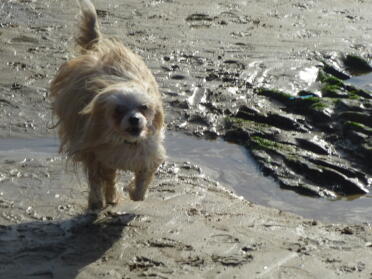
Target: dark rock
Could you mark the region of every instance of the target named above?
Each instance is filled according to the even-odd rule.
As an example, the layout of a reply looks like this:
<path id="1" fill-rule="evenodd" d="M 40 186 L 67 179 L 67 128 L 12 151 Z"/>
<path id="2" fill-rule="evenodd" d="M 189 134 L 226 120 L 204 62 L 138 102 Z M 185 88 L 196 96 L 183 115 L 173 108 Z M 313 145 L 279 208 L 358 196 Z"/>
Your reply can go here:
<path id="1" fill-rule="evenodd" d="M 174 80 L 184 80 L 188 79 L 188 76 L 186 74 L 182 73 L 174 73 L 170 75 L 170 78 Z"/>
<path id="2" fill-rule="evenodd" d="M 349 97 L 349 93 L 336 85 L 325 85 L 327 86 L 323 86 L 323 87 L 321 90 L 323 97 L 338 98 L 347 98 Z"/>
<path id="3" fill-rule="evenodd" d="M 13 84 L 12 82 L 11 89 L 14 90 L 18 90 L 24 87 L 23 86 L 23 85 L 16 82 L 14 82 Z"/>
<path id="4" fill-rule="evenodd" d="M 260 88 L 255 91 L 258 95 L 260 95 L 265 96 L 272 99 L 280 102 L 287 105 L 293 105 L 293 100 L 295 100 L 295 97 L 289 94 L 278 90 L 274 90 L 265 88 Z"/>
<path id="5" fill-rule="evenodd" d="M 355 193 L 363 194 L 368 192 L 364 185 L 357 180 L 349 178 L 343 174 L 335 170 L 326 167 L 318 166 L 300 159 L 284 158 L 286 165 L 302 175 L 309 180 L 339 194 L 357 194 Z"/>
<path id="6" fill-rule="evenodd" d="M 297 120 L 292 118 L 288 115 L 282 115 L 271 113 L 267 116 L 266 122 L 264 122 L 268 124 L 282 129 L 289 130 L 301 131 L 305 132 L 308 130 L 299 123 L 297 121 Z"/>
<path id="7" fill-rule="evenodd" d="M 336 103 L 336 108 L 339 113 L 344 112 L 342 111 L 347 111 L 360 112 L 365 113 L 366 111 L 366 107 L 362 105 L 361 106 L 362 102 L 361 100 L 353 99 L 338 99 Z"/>
<path id="8" fill-rule="evenodd" d="M 253 260 L 253 256 L 249 254 L 245 254 L 241 255 L 242 254 L 236 254 L 238 255 L 222 256 L 216 255 L 212 255 L 212 261 L 219 263 L 224 266 L 240 266 L 247 263 L 252 261 Z"/>
<path id="9" fill-rule="evenodd" d="M 272 112 L 265 114 L 254 108 L 249 108 L 245 106 L 241 106 L 235 116 L 235 117 L 247 120 L 256 121 L 254 122 L 264 123 L 276 127 L 287 130 L 303 131 L 307 131 L 307 129 L 295 119 L 288 115 L 282 114 L 282 115 Z"/>
<path id="10" fill-rule="evenodd" d="M 354 75 L 360 74 L 367 73 L 372 71 L 372 68 L 370 64 L 365 60 L 361 57 L 354 55 L 347 55 L 343 60 L 344 63 L 348 71 Z"/>
<path id="11" fill-rule="evenodd" d="M 204 134 L 203 134 L 206 139 L 213 140 L 217 139 L 219 135 L 218 134 L 217 132 L 209 130 L 204 131 Z"/>
<path id="12" fill-rule="evenodd" d="M 232 65 L 236 67 L 237 69 L 244 70 L 246 67 L 243 63 L 237 60 L 233 60 L 229 59 L 231 60 L 225 60 L 223 63 L 230 65 Z"/>
<path id="13" fill-rule="evenodd" d="M 330 75 L 342 80 L 346 80 L 350 78 L 351 77 L 347 74 L 339 70 L 325 62 L 323 62 L 324 66 L 323 67 L 323 71 L 326 73 L 330 74 Z"/>
<path id="14" fill-rule="evenodd" d="M 207 114 L 195 113 L 188 117 L 188 121 L 191 123 L 200 124 L 200 125 L 209 126 L 213 123 L 213 118 L 212 120 L 211 115 Z"/>
<path id="15" fill-rule="evenodd" d="M 354 234 L 354 232 L 352 228 L 350 227 L 345 227 L 341 230 L 341 234 L 345 234 L 350 235 Z"/>
<path id="16" fill-rule="evenodd" d="M 316 186 L 308 184 L 309 183 L 304 183 L 297 178 L 287 178 L 279 177 L 278 179 L 280 187 L 283 189 L 295 191 L 295 192 L 305 196 L 314 197 L 319 196 L 320 188 Z M 331 195 L 323 195 L 327 197 L 333 196 Z"/>
<path id="17" fill-rule="evenodd" d="M 211 81 L 219 79 L 219 76 L 215 73 L 211 72 L 213 73 L 208 73 L 208 74 L 205 79 L 207 80 L 205 81 Z"/>
<path id="18" fill-rule="evenodd" d="M 347 129 L 345 129 L 344 132 L 345 137 L 349 139 L 353 144 L 360 144 L 365 143 L 368 138 L 368 136 L 366 135 L 353 130 Z"/>
<path id="19" fill-rule="evenodd" d="M 227 131 L 224 136 L 224 140 L 234 143 L 241 144 L 246 144 L 249 138 L 249 134 L 243 129 L 242 128 L 238 128 L 236 129 Z"/>
<path id="20" fill-rule="evenodd" d="M 0 98 L 0 104 L 4 104 L 14 108 L 18 108 L 20 107 L 14 104 L 10 101 L 2 98 Z"/>
<path id="21" fill-rule="evenodd" d="M 333 169 L 341 173 L 350 178 L 356 178 L 360 180 L 364 184 L 368 185 L 368 179 L 365 173 L 359 170 L 342 163 L 336 161 L 332 161 L 330 158 L 328 161 L 323 158 L 309 158 L 308 160 L 313 163 L 317 165 L 326 167 L 332 169 Z"/>
<path id="22" fill-rule="evenodd" d="M 202 13 L 196 13 L 189 15 L 186 19 L 186 21 L 212 21 L 213 19 L 213 18 L 206 14 Z"/>
<path id="23" fill-rule="evenodd" d="M 323 107 L 316 108 L 318 107 L 312 109 L 309 114 L 313 120 L 314 125 L 323 129 L 327 131 L 333 131 L 332 125 L 329 124 L 329 123 L 332 119 L 332 117 L 334 112 L 331 108 Z"/>
<path id="24" fill-rule="evenodd" d="M 370 135 L 368 136 L 372 135 L 372 128 L 366 126 L 358 122 L 346 121 L 343 126 L 344 132 L 345 135 L 348 136 L 350 135 L 350 132 L 355 132 L 359 134 Z M 362 136 L 362 138 L 366 138 L 364 137 Z"/>
<path id="25" fill-rule="evenodd" d="M 345 85 L 344 87 L 349 93 L 355 97 L 357 97 L 357 96 L 365 98 L 370 99 L 372 98 L 372 93 L 365 90 L 357 88 L 353 87 L 355 86 Z"/>
<path id="26" fill-rule="evenodd" d="M 372 159 L 371 161 L 372 155 L 372 141 L 370 138 L 370 141 L 366 143 L 361 145 L 361 153 L 364 155 L 365 163 L 368 167 L 372 167 Z"/>
<path id="27" fill-rule="evenodd" d="M 340 113 L 338 116 L 341 120 L 350 121 L 359 123 L 372 127 L 372 118 L 371 114 L 365 111 L 358 112 L 354 111 L 347 111 Z"/>
<path id="28" fill-rule="evenodd" d="M 190 107 L 189 103 L 185 100 L 181 101 L 182 100 L 173 100 L 175 101 L 171 101 L 170 104 L 173 106 L 184 109 L 189 109 Z"/>
<path id="29" fill-rule="evenodd" d="M 364 90 L 356 88 L 344 82 L 349 76 L 339 67 L 324 63 L 324 67 L 319 72 L 318 79 L 322 93 L 322 97 L 310 91 L 301 91 L 296 95 L 277 90 L 265 88 L 254 89 L 254 93 L 251 97 L 253 101 L 239 105 L 234 103 L 237 110 L 232 107 L 221 106 L 220 112 L 228 112 L 221 132 L 226 140 L 246 146 L 257 161 L 263 173 L 271 176 L 279 182 L 281 187 L 295 191 L 304 195 L 325 197 L 334 199 L 339 195 L 353 195 L 366 193 L 371 185 L 372 145 L 372 109 L 371 94 Z M 232 97 L 225 94 L 223 85 L 206 96 L 218 104 L 234 101 Z M 235 72 L 220 70 L 217 75 L 220 82 L 225 77 L 236 79 Z M 221 64 L 236 67 L 235 61 Z"/>
<path id="30" fill-rule="evenodd" d="M 324 85 L 335 85 L 339 87 L 343 87 L 344 86 L 344 82 L 343 79 L 337 78 L 337 77 L 327 73 L 323 70 L 320 70 L 318 74 L 317 80 L 321 82 L 323 86 Z"/>
<path id="31" fill-rule="evenodd" d="M 296 138 L 296 140 L 300 147 L 302 148 L 321 155 L 328 155 L 329 153 L 329 149 L 327 146 L 327 144 L 321 141 L 315 141 L 304 138 Z"/>
<path id="32" fill-rule="evenodd" d="M 250 120 L 260 122 L 264 122 L 266 116 L 262 113 L 256 108 L 252 107 L 253 108 L 250 108 L 244 105 L 245 106 L 241 106 L 235 116 L 235 117 L 247 120 Z"/>

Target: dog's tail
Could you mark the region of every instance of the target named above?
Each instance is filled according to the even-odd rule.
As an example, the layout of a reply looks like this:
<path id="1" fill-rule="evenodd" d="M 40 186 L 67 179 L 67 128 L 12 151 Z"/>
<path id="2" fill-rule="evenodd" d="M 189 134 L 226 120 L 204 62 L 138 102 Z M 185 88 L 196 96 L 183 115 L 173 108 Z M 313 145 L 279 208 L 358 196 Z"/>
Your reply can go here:
<path id="1" fill-rule="evenodd" d="M 77 44 L 81 49 L 83 53 L 87 50 L 92 49 L 94 45 L 98 42 L 101 36 L 98 23 L 96 10 L 94 6 L 90 0 L 77 0 L 81 10 L 78 34 L 75 39 Z"/>

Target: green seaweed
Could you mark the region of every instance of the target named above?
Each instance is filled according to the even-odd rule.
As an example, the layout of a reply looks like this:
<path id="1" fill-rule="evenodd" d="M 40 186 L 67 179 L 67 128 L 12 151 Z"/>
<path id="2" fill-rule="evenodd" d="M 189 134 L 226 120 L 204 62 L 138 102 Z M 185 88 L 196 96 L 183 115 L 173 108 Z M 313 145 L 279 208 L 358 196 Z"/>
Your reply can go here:
<path id="1" fill-rule="evenodd" d="M 299 100 L 297 101 L 299 106 L 297 107 L 300 109 L 304 109 L 305 111 L 306 112 L 321 111 L 329 107 L 329 105 L 327 101 L 323 98 L 316 97 L 312 97 L 310 98 Z"/>
<path id="2" fill-rule="evenodd" d="M 319 111 L 324 109 L 328 107 L 328 106 L 325 102 L 319 101 L 314 103 L 310 106 L 311 111 L 312 110 L 314 110 Z"/>
<path id="3" fill-rule="evenodd" d="M 360 128 L 362 128 L 366 126 L 360 123 L 351 121 L 348 121 L 344 123 L 346 124 L 346 125 L 355 127 Z"/>
<path id="4" fill-rule="evenodd" d="M 349 98 L 356 99 L 360 97 L 368 98 L 372 98 L 372 93 L 362 89 L 356 88 L 353 86 L 345 84 L 343 80 L 332 75 L 324 72 L 325 71 L 320 70 L 318 74 L 317 80 L 321 82 L 322 86 L 321 92 L 322 90 L 323 95 L 327 95 L 330 97 L 337 97 L 338 93 L 337 94 L 337 90 L 341 90 L 349 93 Z"/>
<path id="5" fill-rule="evenodd" d="M 253 148 L 267 150 L 277 152 L 281 150 L 283 151 L 283 150 L 287 151 L 287 152 L 292 150 L 289 145 L 284 144 L 273 141 L 259 136 L 252 136 L 251 138 L 250 136 L 251 146 Z"/>
<path id="6" fill-rule="evenodd" d="M 305 113 L 309 113 L 322 111 L 330 106 L 329 102 L 324 99 L 326 98 L 321 98 L 313 95 L 309 93 L 309 95 L 305 96 L 293 96 L 278 90 L 267 89 L 261 88 L 258 93 L 259 94 L 263 95 L 281 102 L 285 104 L 294 111 L 301 114 Z M 335 85 L 328 85 L 328 90 L 335 90 L 339 88 Z"/>
<path id="7" fill-rule="evenodd" d="M 251 136 L 251 141 L 256 145 L 264 149 L 276 149 L 280 147 L 281 146 L 277 143 L 273 141 L 257 136 L 253 136 L 252 138 Z"/>
<path id="8" fill-rule="evenodd" d="M 270 125 L 263 123 L 250 120 L 247 120 L 242 118 L 230 116 L 226 116 L 228 117 L 225 117 L 225 124 L 228 126 L 235 126 L 233 125 L 243 128 L 252 128 L 256 130 L 264 130 L 271 127 Z"/>
<path id="9" fill-rule="evenodd" d="M 342 91 L 342 87 L 341 89 L 340 86 L 335 84 L 330 84 L 326 83 L 321 89 L 321 93 L 322 91 L 323 96 L 330 97 L 340 97 L 340 91 Z"/>
<path id="10" fill-rule="evenodd" d="M 372 119 L 368 113 L 359 112 L 351 111 L 347 111 L 339 114 L 339 117 L 343 119 L 347 122 L 355 122 L 360 123 L 368 127 L 372 127 Z"/>
<path id="11" fill-rule="evenodd" d="M 356 94 L 350 93 L 349 96 L 350 99 L 360 99 L 360 96 Z"/>
<path id="12" fill-rule="evenodd" d="M 365 90 L 357 88 L 353 86 L 347 86 L 346 88 L 349 93 L 350 97 L 354 97 L 352 98 L 357 99 L 361 97 L 370 99 L 372 96 L 371 92 L 369 92 Z"/>
<path id="13" fill-rule="evenodd" d="M 274 99 L 291 107 L 296 111 L 307 111 L 318 110 L 326 108 L 327 104 L 320 97 L 312 96 L 310 93 L 309 96 L 293 96 L 287 93 L 278 90 L 274 90 L 270 89 L 261 88 L 258 90 L 258 94 Z"/>
<path id="14" fill-rule="evenodd" d="M 310 105 L 318 102 L 322 99 L 320 97 L 312 96 L 311 97 L 305 98 L 301 98 L 297 99 L 297 102 L 307 105 Z"/>
<path id="15" fill-rule="evenodd" d="M 333 77 L 339 79 L 340 81 L 342 80 L 346 80 L 350 78 L 350 76 L 338 70 L 333 66 L 328 64 L 326 61 L 322 61 L 323 65 L 322 69 L 323 70 L 318 73 L 325 73 L 323 74 L 330 76 L 328 77 Z M 318 75 L 318 79 L 320 82 L 322 77 Z"/>
<path id="16" fill-rule="evenodd" d="M 340 87 L 342 87 L 344 86 L 344 82 L 340 79 L 336 77 L 326 73 L 323 71 L 319 71 L 318 75 L 317 80 L 324 84 L 333 85 Z"/>
<path id="17" fill-rule="evenodd" d="M 372 135 L 372 128 L 365 125 L 361 123 L 352 121 L 346 121 L 344 124 L 345 128 L 351 129 L 355 131 L 360 132 L 367 135 Z"/>
<path id="18" fill-rule="evenodd" d="M 283 92 L 279 90 L 270 89 L 264 88 L 259 88 L 258 87 L 257 92 L 259 95 L 263 95 L 283 103 L 286 104 L 290 104 L 292 101 L 294 97 L 293 95 Z"/>

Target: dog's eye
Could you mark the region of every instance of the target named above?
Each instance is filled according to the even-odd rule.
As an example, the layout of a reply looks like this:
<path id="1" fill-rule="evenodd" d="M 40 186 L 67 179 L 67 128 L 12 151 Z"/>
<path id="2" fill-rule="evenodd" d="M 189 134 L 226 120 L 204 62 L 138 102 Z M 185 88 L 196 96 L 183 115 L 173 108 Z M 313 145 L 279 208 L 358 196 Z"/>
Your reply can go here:
<path id="1" fill-rule="evenodd" d="M 114 114 L 117 116 L 124 116 L 122 115 L 126 114 L 127 111 L 125 107 L 121 106 L 117 106 L 115 109 Z"/>
<path id="2" fill-rule="evenodd" d="M 139 110 L 143 112 L 146 112 L 149 108 L 149 106 L 145 104 L 143 104 L 139 106 Z"/>

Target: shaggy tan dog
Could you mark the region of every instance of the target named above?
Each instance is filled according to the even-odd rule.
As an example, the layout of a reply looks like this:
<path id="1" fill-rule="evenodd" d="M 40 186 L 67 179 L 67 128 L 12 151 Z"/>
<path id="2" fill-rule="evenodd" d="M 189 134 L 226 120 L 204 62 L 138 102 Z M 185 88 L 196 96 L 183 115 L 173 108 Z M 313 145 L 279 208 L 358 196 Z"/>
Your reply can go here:
<path id="1" fill-rule="evenodd" d="M 87 174 L 90 189 L 89 196 L 89 209 L 100 209 L 109 204 L 117 203 L 118 197 L 115 185 L 116 170 L 128 170 L 134 172 L 136 178 L 129 186 L 129 194 L 131 199 L 136 201 L 143 200 L 149 184 L 152 180 L 157 167 L 165 160 L 165 151 L 162 143 L 164 135 L 163 129 L 164 119 L 161 97 L 155 79 L 140 57 L 135 54 L 116 40 L 103 37 L 99 30 L 96 11 L 92 3 L 88 0 L 79 0 L 81 15 L 78 34 L 76 41 L 80 51 L 80 55 L 62 65 L 51 84 L 51 96 L 53 100 L 53 110 L 58 119 L 58 130 L 61 142 L 60 151 L 66 154 L 74 163 L 81 162 Z"/>

